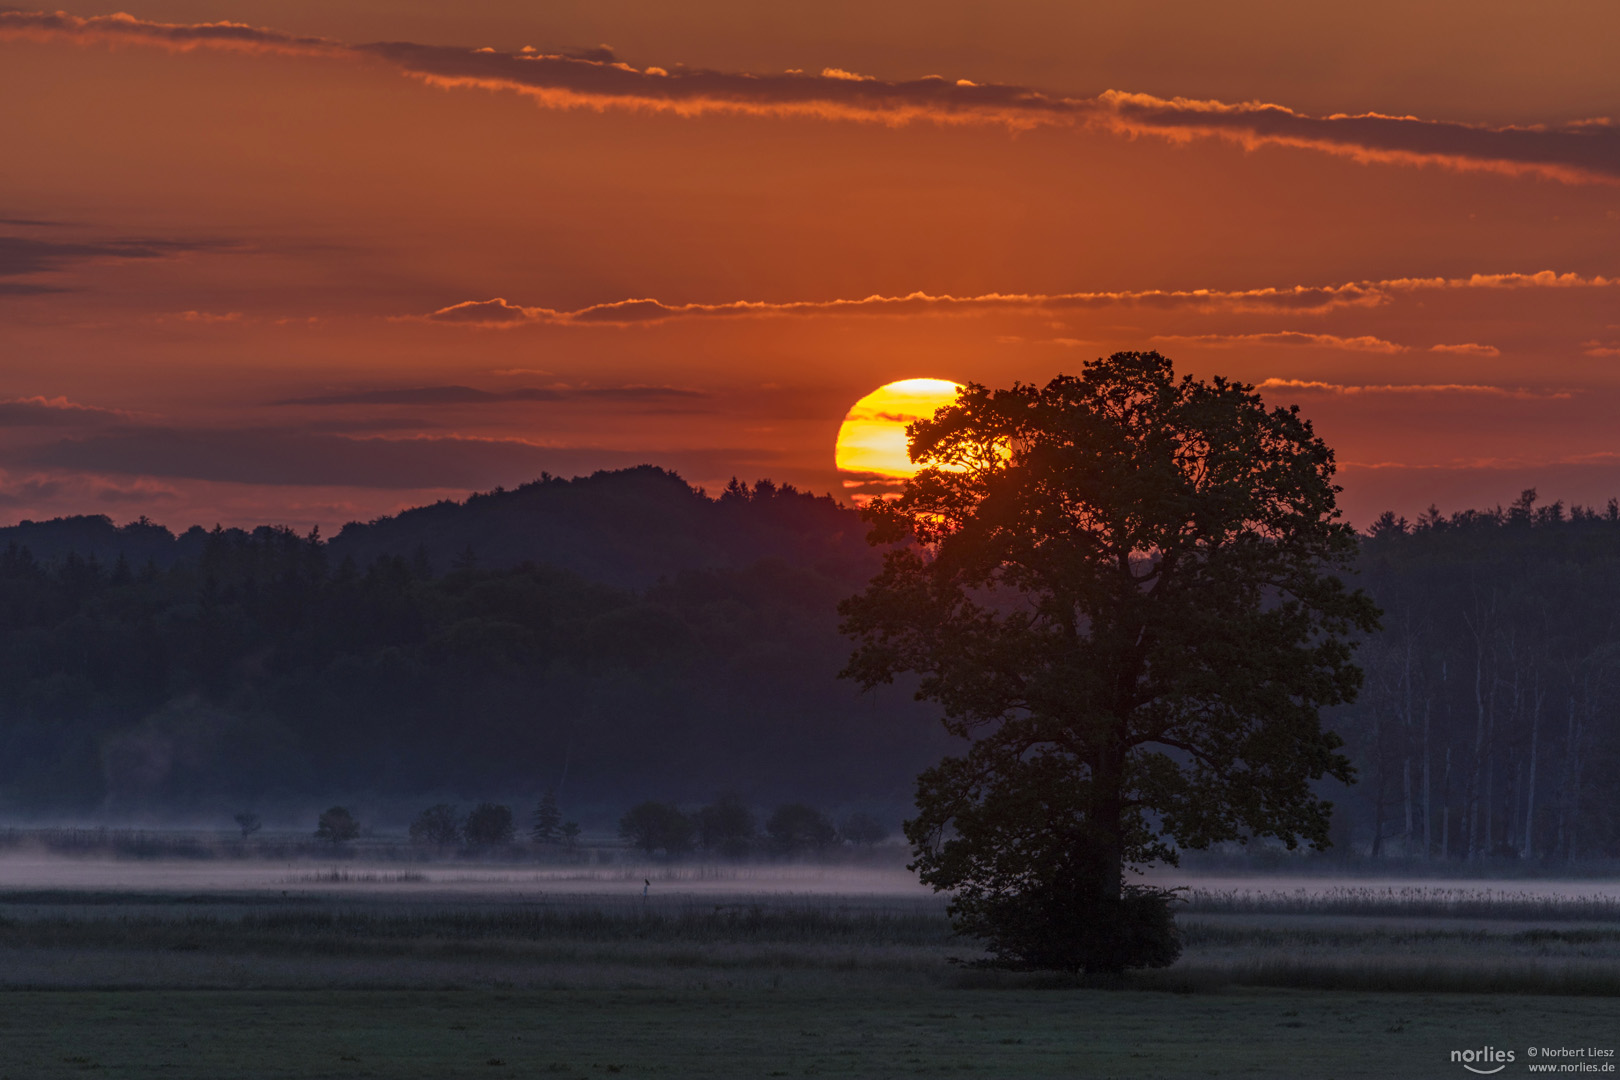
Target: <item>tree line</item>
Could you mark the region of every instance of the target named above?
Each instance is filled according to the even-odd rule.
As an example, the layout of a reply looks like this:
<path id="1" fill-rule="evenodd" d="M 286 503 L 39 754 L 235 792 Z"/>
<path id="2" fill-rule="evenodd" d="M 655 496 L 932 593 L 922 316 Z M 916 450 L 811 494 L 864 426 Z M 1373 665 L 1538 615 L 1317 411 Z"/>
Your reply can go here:
<path id="1" fill-rule="evenodd" d="M 852 587 L 838 572 L 768 559 L 744 567 L 686 570 L 638 590 L 605 585 L 550 566 L 437 566 L 421 551 L 379 556 L 365 565 L 334 557 L 321 537 L 262 527 L 251 532 L 215 529 L 192 556 L 164 565 L 68 554 L 48 561 L 15 544 L 0 548 L 0 811 L 35 813 L 85 810 L 215 812 L 244 804 L 266 809 L 350 794 L 395 805 L 428 794 L 516 791 L 568 778 L 582 811 L 601 817 L 642 796 L 685 801 L 716 789 L 768 790 L 789 798 L 870 802 L 900 812 L 916 771 L 936 753 L 941 741 L 905 694 L 863 695 L 835 678 L 847 650 L 836 629 L 835 601 Z"/>
<path id="2" fill-rule="evenodd" d="M 766 819 L 762 829 L 754 811 L 736 794 L 728 793 L 690 813 L 671 803 L 647 800 L 629 809 L 618 822 L 618 837 L 647 856 L 681 857 L 699 851 L 708 856 L 737 860 L 760 855 L 823 854 L 839 846 L 871 847 L 889 838 L 889 829 L 871 813 L 853 812 L 836 825 L 825 813 L 805 803 L 780 804 Z M 407 831 L 412 844 L 441 850 L 460 849 L 487 851 L 511 847 L 519 841 L 519 824 L 510 805 L 484 802 L 464 813 L 450 803 L 437 803 L 419 812 Z M 547 791 L 532 811 L 526 839 L 536 846 L 575 850 L 583 831 L 578 821 L 564 820 L 554 791 Z M 346 806 L 334 805 L 319 815 L 313 838 L 336 847 L 358 838 L 363 830 L 358 817 Z M 234 816 L 244 839 L 260 829 L 259 815 L 247 810 Z"/>
<path id="3" fill-rule="evenodd" d="M 1360 582 L 1384 609 L 1383 630 L 1361 646 L 1358 659 L 1367 674 L 1359 701 L 1329 719 L 1348 741 L 1361 781 L 1349 792 L 1351 836 L 1372 856 L 1470 860 L 1502 858 L 1566 862 L 1588 857 L 1620 855 L 1620 790 L 1614 783 L 1620 749 L 1620 502 L 1602 508 L 1541 504 L 1529 489 L 1509 507 L 1444 515 L 1433 509 L 1411 522 L 1388 512 L 1375 523 L 1360 548 Z"/>
<path id="4" fill-rule="evenodd" d="M 271 528 L 186 534 L 186 555 L 171 560 L 34 555 L 25 544 L 0 546 L 0 811 L 15 814 L 129 810 L 226 813 L 245 804 L 263 809 L 357 795 L 395 805 L 466 801 L 465 793 L 525 791 L 567 777 L 586 821 L 605 826 L 639 799 L 691 806 L 713 790 L 770 791 L 785 802 L 866 803 L 897 819 L 909 804 L 916 774 L 953 747 L 904 686 L 867 696 L 835 677 L 849 656 L 834 607 L 856 587 L 845 573 L 769 559 L 744 567 L 680 571 L 642 589 L 617 588 L 544 565 L 439 567 L 421 550 L 380 556 L 361 566 L 316 536 Z M 1620 625 L 1620 509 L 1540 504 L 1529 492 L 1509 508 L 1402 519 L 1389 513 L 1361 538 L 1354 579 L 1383 610 L 1382 626 L 1356 652 L 1366 677 L 1357 703 L 1327 712 L 1326 725 L 1344 736 L 1359 782 L 1331 789 L 1336 849 L 1415 858 L 1565 860 L 1620 854 L 1620 791 L 1607 781 L 1620 764 Z M 780 496 L 732 496 L 733 513 Z"/>

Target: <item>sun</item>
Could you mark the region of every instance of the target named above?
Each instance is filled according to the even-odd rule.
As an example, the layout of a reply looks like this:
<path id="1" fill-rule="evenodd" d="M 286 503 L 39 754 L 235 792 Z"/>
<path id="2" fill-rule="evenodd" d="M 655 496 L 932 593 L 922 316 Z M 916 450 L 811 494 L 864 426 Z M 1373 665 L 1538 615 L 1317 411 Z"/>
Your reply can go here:
<path id="1" fill-rule="evenodd" d="M 847 413 L 837 435 L 835 462 L 845 488 L 858 503 L 896 489 L 904 479 L 915 474 L 917 467 L 907 457 L 906 426 L 918 419 L 932 416 L 937 409 L 953 403 L 962 386 L 952 381 L 929 378 L 915 378 L 888 383 L 860 399 Z"/>

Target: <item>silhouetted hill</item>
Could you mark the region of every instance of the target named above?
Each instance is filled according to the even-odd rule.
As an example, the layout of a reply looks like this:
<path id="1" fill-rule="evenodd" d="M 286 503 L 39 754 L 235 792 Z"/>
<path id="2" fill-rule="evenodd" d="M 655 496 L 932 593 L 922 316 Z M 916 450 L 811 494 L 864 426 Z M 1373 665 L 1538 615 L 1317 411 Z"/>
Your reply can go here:
<path id="1" fill-rule="evenodd" d="M 469 564 L 495 570 L 531 563 L 569 570 L 589 579 L 623 587 L 643 587 L 682 571 L 745 567 L 766 558 L 818 569 L 838 579 L 864 580 L 876 567 L 878 559 L 864 541 L 865 528 L 856 512 L 830 499 L 762 481 L 751 488 L 735 483 L 717 498 L 709 497 L 672 472 L 648 465 L 567 480 L 548 476 L 515 489 L 476 494 L 461 503 L 448 501 L 345 527 L 328 547 L 334 561 L 349 557 L 362 566 L 383 555 L 425 556 L 438 572 Z"/>
<path id="2" fill-rule="evenodd" d="M 864 542 L 865 529 L 857 512 L 830 499 L 763 481 L 751 487 L 735 483 L 715 499 L 694 488 L 676 474 L 650 465 L 569 479 L 547 476 L 514 489 L 472 494 L 463 502 L 447 500 L 365 523 L 349 523 L 325 546 L 333 566 L 349 557 L 361 568 L 384 556 L 424 557 L 436 573 L 471 564 L 488 569 L 508 569 L 528 563 L 561 568 L 602 583 L 639 588 L 684 571 L 746 567 L 766 558 L 815 569 L 841 581 L 861 582 L 875 570 L 878 558 Z M 145 517 L 118 527 L 106 515 L 81 515 L 0 527 L 0 552 L 15 545 L 42 563 L 57 564 L 71 553 L 111 568 L 121 556 L 135 570 L 150 562 L 162 569 L 201 557 L 211 536 L 234 544 L 266 540 L 285 531 L 273 526 L 211 530 L 195 524 L 179 535 Z"/>

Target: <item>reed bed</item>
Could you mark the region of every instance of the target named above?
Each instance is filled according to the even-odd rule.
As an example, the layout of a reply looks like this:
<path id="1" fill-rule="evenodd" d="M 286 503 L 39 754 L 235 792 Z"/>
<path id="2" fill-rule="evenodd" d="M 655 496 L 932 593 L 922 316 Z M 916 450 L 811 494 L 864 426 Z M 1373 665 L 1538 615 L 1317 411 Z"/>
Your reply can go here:
<path id="1" fill-rule="evenodd" d="M 1363 916 L 1491 919 L 1525 921 L 1595 921 L 1620 923 L 1620 896 L 1600 893 L 1572 896 L 1549 891 L 1422 885 L 1400 886 L 1366 886 L 1340 885 L 1321 889 L 1191 889 L 1184 893 L 1181 910 L 1189 914 Z"/>

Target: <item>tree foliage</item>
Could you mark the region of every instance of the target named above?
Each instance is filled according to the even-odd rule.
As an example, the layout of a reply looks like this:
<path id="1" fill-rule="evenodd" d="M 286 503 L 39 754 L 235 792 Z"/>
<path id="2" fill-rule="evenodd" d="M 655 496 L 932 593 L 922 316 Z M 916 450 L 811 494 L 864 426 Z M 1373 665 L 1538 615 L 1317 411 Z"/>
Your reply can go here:
<path id="1" fill-rule="evenodd" d="M 838 837 L 837 829 L 821 811 L 802 803 L 790 803 L 778 807 L 766 821 L 766 832 L 777 852 L 790 855 L 813 851 L 822 851 L 836 844 Z"/>
<path id="2" fill-rule="evenodd" d="M 409 837 L 413 843 L 438 847 L 449 847 L 460 843 L 462 831 L 461 820 L 455 808 L 449 804 L 438 803 L 422 811 L 409 827 Z"/>
<path id="3" fill-rule="evenodd" d="M 467 844 L 472 847 L 496 847 L 513 843 L 515 835 L 515 824 L 511 807 L 502 804 L 482 803 L 471 810 L 462 826 L 462 834 Z"/>
<path id="4" fill-rule="evenodd" d="M 660 851 L 672 856 L 691 851 L 695 827 L 693 821 L 674 805 L 655 801 L 646 801 L 635 806 L 622 817 L 620 823 L 620 836 L 649 856 Z"/>
<path id="5" fill-rule="evenodd" d="M 360 833 L 360 824 L 351 812 L 343 806 L 333 806 L 319 816 L 315 833 L 316 839 L 337 846 L 357 838 Z"/>
<path id="6" fill-rule="evenodd" d="M 921 774 L 916 817 L 905 825 L 924 882 L 953 892 L 957 928 L 986 938 L 1006 963 L 1109 971 L 1173 958 L 1165 896 L 1124 883 L 1127 870 L 1222 840 L 1257 837 L 1326 845 L 1330 806 L 1312 794 L 1313 779 L 1352 776 L 1339 739 L 1321 727 L 1319 710 L 1353 699 L 1360 681 L 1349 638 L 1376 627 L 1376 607 L 1335 575 L 1354 559 L 1356 536 L 1336 518 L 1333 454 L 1295 409 L 1268 409 L 1248 385 L 1175 377 L 1170 361 L 1155 353 L 1120 353 L 1043 386 L 966 387 L 955 404 L 910 428 L 912 458 L 924 466 L 898 498 L 868 508 L 872 542 L 894 545 L 867 591 L 843 603 L 844 629 L 859 641 L 846 673 L 868 688 L 916 672 L 919 698 L 938 703 L 948 732 L 971 741 L 965 752 Z"/>
<path id="7" fill-rule="evenodd" d="M 737 794 L 725 793 L 714 802 L 701 808 L 697 816 L 699 843 L 703 850 L 730 858 L 742 858 L 748 855 L 754 846 L 758 830 L 755 815 Z"/>
<path id="8" fill-rule="evenodd" d="M 560 841 L 562 818 L 554 789 L 548 789 L 537 805 L 534 815 L 531 837 L 536 843 L 553 844 Z"/>
<path id="9" fill-rule="evenodd" d="M 889 837 L 889 829 L 873 815 L 863 812 L 856 812 L 846 817 L 839 827 L 839 834 L 842 839 L 854 845 L 870 847 L 882 842 Z"/>

